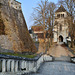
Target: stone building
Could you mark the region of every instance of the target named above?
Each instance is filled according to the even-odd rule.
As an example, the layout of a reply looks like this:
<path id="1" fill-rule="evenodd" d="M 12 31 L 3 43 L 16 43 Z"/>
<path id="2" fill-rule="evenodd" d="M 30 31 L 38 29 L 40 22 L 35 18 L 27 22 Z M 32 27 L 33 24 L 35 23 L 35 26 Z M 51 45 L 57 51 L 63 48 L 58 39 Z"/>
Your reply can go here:
<path id="1" fill-rule="evenodd" d="M 69 13 L 65 10 L 65 9 L 62 5 L 56 10 L 55 15 L 55 17 L 54 26 L 55 24 L 54 29 L 54 42 L 58 42 L 56 43 L 62 42 L 66 42 L 64 43 L 68 42 L 66 41 L 68 37 L 69 32 L 68 25 L 69 24 L 65 23 L 65 19 L 67 18 Z"/>
<path id="2" fill-rule="evenodd" d="M 15 0 L 8 0 L 9 6 L 14 8 L 18 10 L 21 10 L 21 3 Z"/>

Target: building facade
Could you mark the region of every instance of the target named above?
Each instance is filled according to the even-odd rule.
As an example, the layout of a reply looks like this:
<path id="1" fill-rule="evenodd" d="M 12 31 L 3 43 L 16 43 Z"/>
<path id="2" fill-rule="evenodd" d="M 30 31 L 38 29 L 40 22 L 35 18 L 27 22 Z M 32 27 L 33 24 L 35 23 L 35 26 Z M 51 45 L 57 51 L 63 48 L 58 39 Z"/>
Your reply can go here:
<path id="1" fill-rule="evenodd" d="M 21 3 L 15 0 L 8 0 L 9 6 L 10 6 L 17 10 L 21 10 Z"/>
<path id="2" fill-rule="evenodd" d="M 37 26 L 32 26 L 30 31 L 29 29 L 29 31 L 30 35 L 33 40 L 33 41 L 37 42 L 35 41 L 39 42 L 40 40 L 44 40 L 44 34 L 43 27 L 41 26 L 35 25 Z M 49 31 L 46 31 L 46 35 L 45 38 L 48 39 L 49 32 L 48 34 Z"/>
<path id="3" fill-rule="evenodd" d="M 43 27 L 41 26 L 32 26 L 31 31 L 32 29 L 32 34 L 34 42 L 35 41 L 39 41 L 39 38 L 43 38 Z"/>
<path id="4" fill-rule="evenodd" d="M 64 22 L 67 20 L 65 20 L 68 16 L 69 13 L 65 10 L 65 9 L 62 5 L 56 10 L 55 15 L 54 28 L 54 42 L 58 42 L 57 43 L 61 42 L 65 42 L 66 43 L 67 42 L 68 34 L 69 34 L 68 23 Z"/>

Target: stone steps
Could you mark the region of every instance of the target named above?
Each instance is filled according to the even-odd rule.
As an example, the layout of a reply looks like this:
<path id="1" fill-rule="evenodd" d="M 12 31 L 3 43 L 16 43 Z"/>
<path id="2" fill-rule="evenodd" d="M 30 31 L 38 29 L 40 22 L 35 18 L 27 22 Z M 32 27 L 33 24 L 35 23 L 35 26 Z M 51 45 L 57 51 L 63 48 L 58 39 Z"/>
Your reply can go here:
<path id="1" fill-rule="evenodd" d="M 55 56 L 54 61 L 70 61 L 70 57 L 56 57 Z"/>

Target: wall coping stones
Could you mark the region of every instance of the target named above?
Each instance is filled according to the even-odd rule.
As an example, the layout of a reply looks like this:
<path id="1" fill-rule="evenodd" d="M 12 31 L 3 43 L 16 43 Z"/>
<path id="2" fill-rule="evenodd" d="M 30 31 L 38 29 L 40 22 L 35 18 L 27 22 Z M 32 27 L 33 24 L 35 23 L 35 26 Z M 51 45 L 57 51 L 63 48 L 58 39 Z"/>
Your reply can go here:
<path id="1" fill-rule="evenodd" d="M 0 58 L 10 59 L 21 60 L 32 61 L 36 61 L 44 54 L 42 53 L 38 54 L 36 57 L 32 58 L 27 58 L 23 57 L 15 56 L 8 55 L 0 54 Z"/>

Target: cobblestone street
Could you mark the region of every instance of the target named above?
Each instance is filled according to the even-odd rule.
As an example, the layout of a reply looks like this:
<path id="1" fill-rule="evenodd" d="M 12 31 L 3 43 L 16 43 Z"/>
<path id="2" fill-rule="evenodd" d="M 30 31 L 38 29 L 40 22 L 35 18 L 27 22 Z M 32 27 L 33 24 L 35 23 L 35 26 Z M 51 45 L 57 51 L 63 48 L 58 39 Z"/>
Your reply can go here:
<path id="1" fill-rule="evenodd" d="M 47 62 L 43 64 L 36 74 L 29 74 L 32 75 L 75 75 L 75 64 L 67 62 Z"/>

